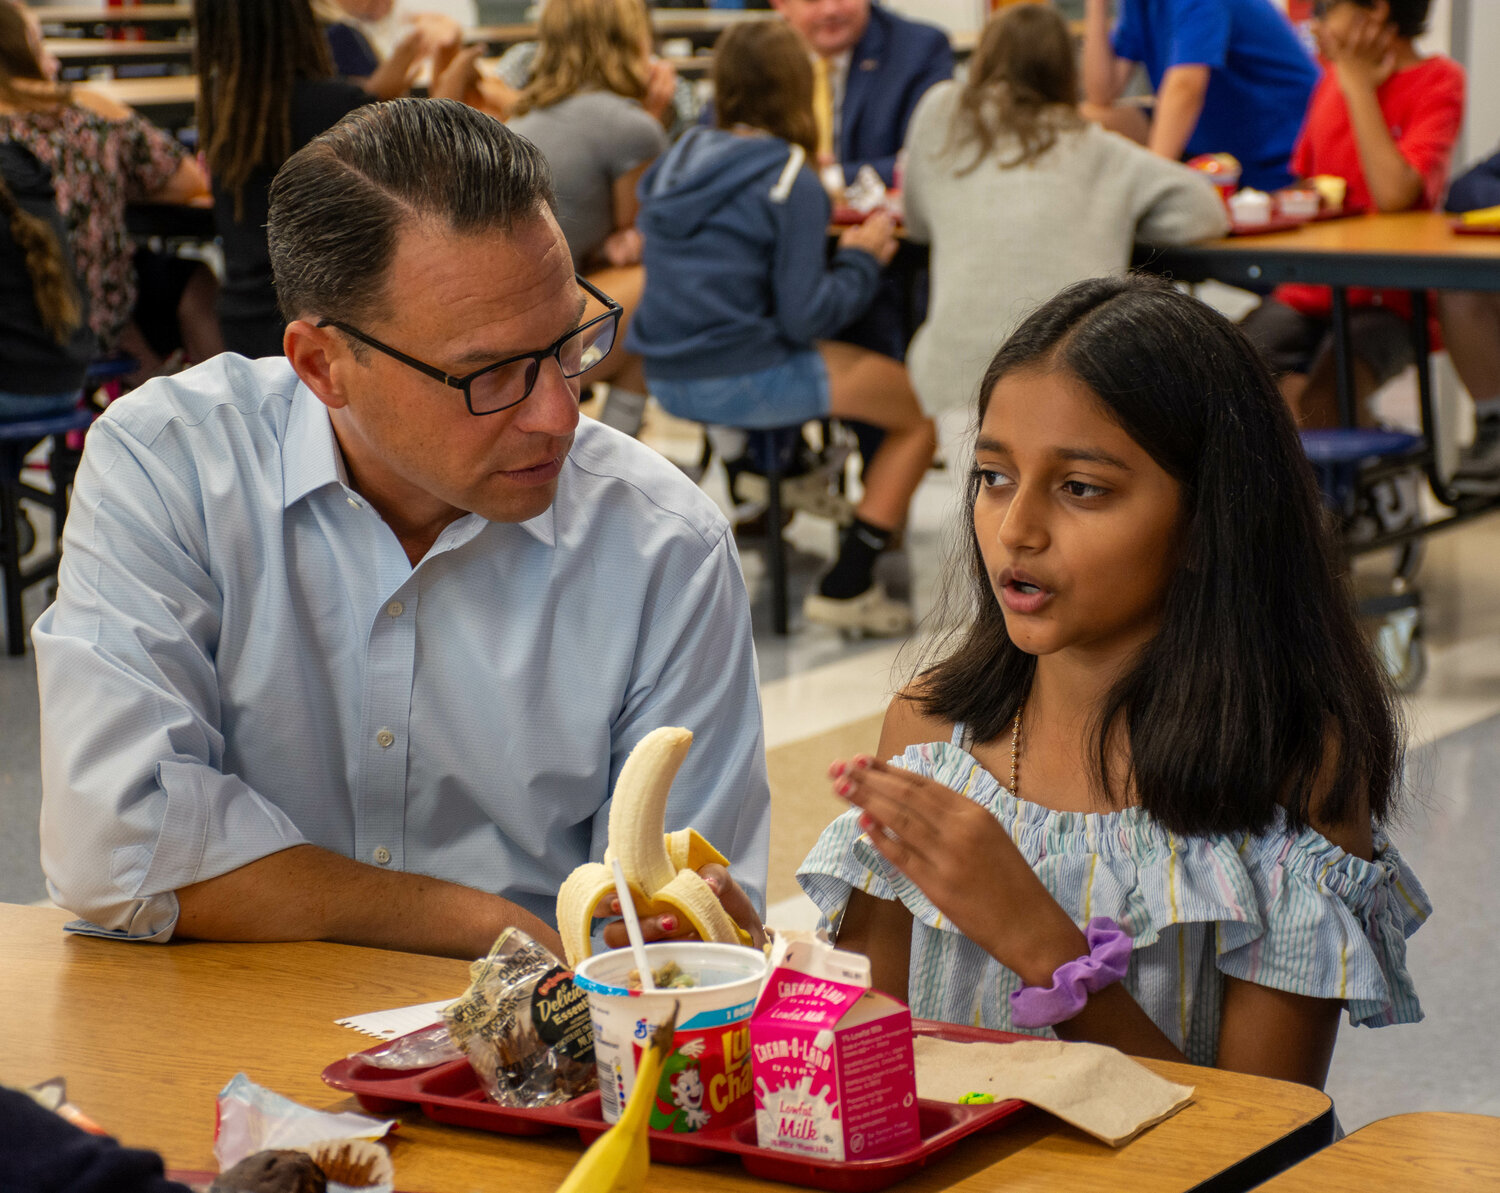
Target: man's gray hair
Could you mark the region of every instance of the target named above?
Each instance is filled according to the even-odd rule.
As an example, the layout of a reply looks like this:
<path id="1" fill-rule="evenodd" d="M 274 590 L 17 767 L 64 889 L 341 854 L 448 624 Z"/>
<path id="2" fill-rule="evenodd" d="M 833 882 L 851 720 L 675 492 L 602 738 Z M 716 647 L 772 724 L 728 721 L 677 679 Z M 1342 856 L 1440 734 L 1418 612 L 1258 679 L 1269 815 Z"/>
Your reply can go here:
<path id="1" fill-rule="evenodd" d="M 495 119 L 453 100 L 402 99 L 361 107 L 287 159 L 271 184 L 268 235 L 271 262 L 280 310 L 289 321 L 310 314 L 353 323 L 387 314 L 386 277 L 402 225 L 417 221 L 439 221 L 458 234 L 472 234 L 492 229 L 504 231 L 555 206 L 549 167 L 537 148 Z"/>

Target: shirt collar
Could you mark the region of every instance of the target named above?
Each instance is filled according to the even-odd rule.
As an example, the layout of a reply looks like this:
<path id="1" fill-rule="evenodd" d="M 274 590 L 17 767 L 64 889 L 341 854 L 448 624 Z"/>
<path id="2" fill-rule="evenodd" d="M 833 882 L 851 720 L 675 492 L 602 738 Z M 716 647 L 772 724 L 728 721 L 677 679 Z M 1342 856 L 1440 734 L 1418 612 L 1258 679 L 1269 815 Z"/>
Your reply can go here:
<path id="1" fill-rule="evenodd" d="M 283 444 L 283 508 L 289 508 L 304 497 L 330 483 L 348 488 L 348 477 L 326 406 L 300 380 L 294 391 Z M 549 548 L 555 545 L 555 508 L 564 495 L 564 477 L 560 477 L 558 490 L 553 502 L 541 515 L 517 525 Z M 565 459 L 563 469 L 565 477 L 570 463 Z"/>
<path id="2" fill-rule="evenodd" d="M 283 507 L 287 509 L 315 490 L 329 484 L 346 484 L 346 475 L 326 406 L 299 380 L 293 392 L 283 445 Z"/>

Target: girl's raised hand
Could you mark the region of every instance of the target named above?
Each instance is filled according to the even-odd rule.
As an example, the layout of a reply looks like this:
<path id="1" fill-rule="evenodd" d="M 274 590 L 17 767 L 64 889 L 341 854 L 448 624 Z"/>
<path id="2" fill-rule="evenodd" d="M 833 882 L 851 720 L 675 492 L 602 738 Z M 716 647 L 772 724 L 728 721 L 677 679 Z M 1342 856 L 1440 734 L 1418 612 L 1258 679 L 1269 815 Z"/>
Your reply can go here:
<path id="1" fill-rule="evenodd" d="M 1003 827 L 986 808 L 935 781 L 862 755 L 849 762 L 837 761 L 829 768 L 835 794 L 861 809 L 860 825 L 880 854 L 911 880 L 955 927 L 1005 965 L 1025 977 L 1031 972 L 1051 973 L 1057 941 L 1077 938 L 1078 930 L 1042 884 Z"/>

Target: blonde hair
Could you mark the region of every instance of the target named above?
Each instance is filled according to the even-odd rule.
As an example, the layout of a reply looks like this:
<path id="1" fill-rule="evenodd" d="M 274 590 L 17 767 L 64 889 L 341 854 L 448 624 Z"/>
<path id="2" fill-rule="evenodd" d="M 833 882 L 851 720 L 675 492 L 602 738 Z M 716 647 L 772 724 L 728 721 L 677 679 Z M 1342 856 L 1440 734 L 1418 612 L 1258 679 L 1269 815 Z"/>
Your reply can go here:
<path id="1" fill-rule="evenodd" d="M 550 106 L 583 90 L 609 91 L 637 101 L 646 95 L 648 76 L 647 48 L 652 36 L 650 18 L 642 0 L 546 0 L 538 22 L 539 47 L 532 68 L 531 78 L 515 105 L 514 116 Z"/>

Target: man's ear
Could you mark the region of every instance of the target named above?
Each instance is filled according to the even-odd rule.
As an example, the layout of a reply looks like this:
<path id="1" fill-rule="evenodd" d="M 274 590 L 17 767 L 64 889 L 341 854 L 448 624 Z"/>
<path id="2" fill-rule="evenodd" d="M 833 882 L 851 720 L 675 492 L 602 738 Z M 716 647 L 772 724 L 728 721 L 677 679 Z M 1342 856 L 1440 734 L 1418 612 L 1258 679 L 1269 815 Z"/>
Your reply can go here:
<path id="1" fill-rule="evenodd" d="M 332 329 L 317 327 L 314 323 L 300 319 L 291 322 L 285 330 L 283 342 L 284 354 L 299 377 L 320 401 L 332 409 L 342 408 L 348 403 L 344 395 L 341 375 L 350 355 L 347 348 L 336 338 Z"/>

